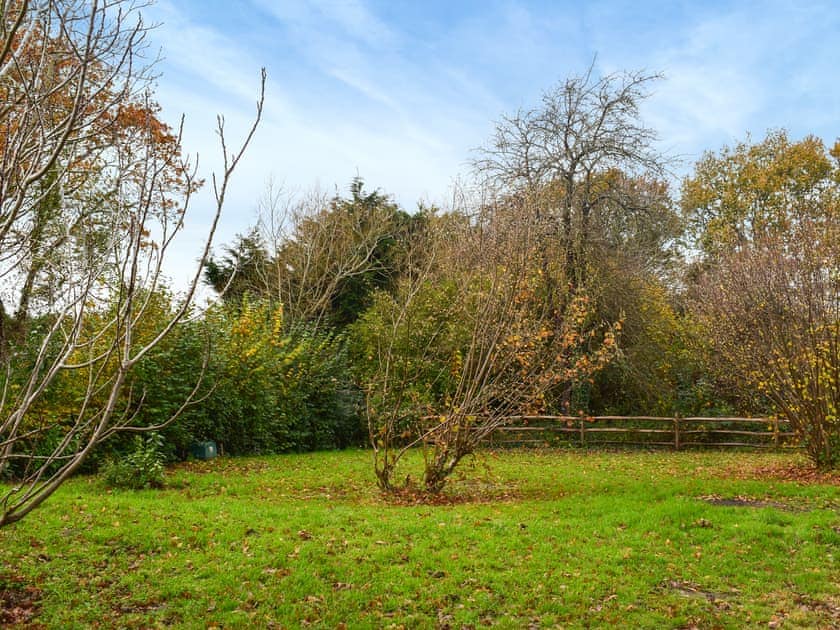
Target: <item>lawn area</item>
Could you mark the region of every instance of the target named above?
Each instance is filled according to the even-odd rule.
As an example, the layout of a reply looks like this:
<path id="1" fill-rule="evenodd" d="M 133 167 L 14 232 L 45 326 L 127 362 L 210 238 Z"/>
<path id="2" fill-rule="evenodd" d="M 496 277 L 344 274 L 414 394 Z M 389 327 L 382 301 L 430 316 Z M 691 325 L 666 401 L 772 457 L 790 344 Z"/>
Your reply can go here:
<path id="1" fill-rule="evenodd" d="M 641 628 L 840 627 L 840 485 L 828 478 L 821 483 L 788 481 L 767 471 L 787 468 L 796 456 L 713 452 L 675 453 L 508 452 L 486 455 L 463 469 L 444 505 L 387 503 L 375 490 L 369 452 L 348 451 L 189 463 L 169 470 L 167 489 L 159 491 L 108 491 L 96 477 L 69 481 L 40 511 L 0 532 L 0 591 L 5 591 L 0 617 L 47 627 L 301 627 L 479 627 L 530 628 L 619 626 Z"/>

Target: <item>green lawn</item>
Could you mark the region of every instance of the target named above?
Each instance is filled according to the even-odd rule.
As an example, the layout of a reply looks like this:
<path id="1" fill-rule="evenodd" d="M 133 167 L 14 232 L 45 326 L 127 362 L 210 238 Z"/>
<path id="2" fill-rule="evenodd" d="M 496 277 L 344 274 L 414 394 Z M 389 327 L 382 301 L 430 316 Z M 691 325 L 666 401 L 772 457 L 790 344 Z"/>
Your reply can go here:
<path id="1" fill-rule="evenodd" d="M 169 471 L 169 488 L 161 491 L 107 491 L 97 478 L 79 478 L 67 484 L 42 508 L 17 525 L 0 530 L 0 590 L 6 589 L 6 615 L 26 620 L 26 611 L 9 611 L 10 594 L 27 592 L 39 602 L 27 623 L 53 627 L 141 627 L 172 625 L 187 627 L 297 627 L 308 624 L 329 627 L 549 627 L 713 628 L 718 627 L 840 627 L 840 486 L 750 479 L 753 468 L 788 464 L 792 455 L 724 453 L 632 453 L 522 452 L 488 455 L 465 467 L 452 488 L 451 502 L 443 505 L 391 505 L 375 491 L 368 452 L 353 451 L 192 463 Z M 721 499 L 741 499 L 741 505 L 721 505 Z"/>

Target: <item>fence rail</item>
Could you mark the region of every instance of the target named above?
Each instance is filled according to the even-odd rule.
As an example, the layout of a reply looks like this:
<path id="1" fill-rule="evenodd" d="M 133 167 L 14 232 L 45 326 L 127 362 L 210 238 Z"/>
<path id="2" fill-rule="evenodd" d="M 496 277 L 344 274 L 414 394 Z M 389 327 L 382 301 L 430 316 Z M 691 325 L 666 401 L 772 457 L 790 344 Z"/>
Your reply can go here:
<path id="1" fill-rule="evenodd" d="M 577 444 L 582 447 L 623 445 L 630 446 L 666 447 L 676 450 L 694 447 L 774 449 L 796 447 L 794 441 L 795 435 L 790 429 L 787 421 L 774 418 L 718 417 L 608 416 L 511 416 L 506 423 L 489 436 L 487 441 L 490 446 L 516 446 L 557 445 L 565 443 Z"/>

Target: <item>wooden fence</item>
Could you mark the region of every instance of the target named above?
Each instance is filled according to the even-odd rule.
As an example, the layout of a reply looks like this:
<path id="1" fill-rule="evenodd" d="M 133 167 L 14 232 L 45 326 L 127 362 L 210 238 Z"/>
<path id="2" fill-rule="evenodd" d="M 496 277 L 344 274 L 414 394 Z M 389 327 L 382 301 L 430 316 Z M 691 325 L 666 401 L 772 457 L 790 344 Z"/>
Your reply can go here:
<path id="1" fill-rule="evenodd" d="M 514 446 L 557 446 L 568 444 L 584 447 L 607 446 L 633 446 L 681 449 L 695 447 L 730 448 L 783 448 L 793 446 L 795 434 L 790 431 L 787 421 L 770 418 L 718 417 L 599 416 L 579 417 L 571 416 L 515 416 L 489 436 L 488 444 L 495 447 Z"/>

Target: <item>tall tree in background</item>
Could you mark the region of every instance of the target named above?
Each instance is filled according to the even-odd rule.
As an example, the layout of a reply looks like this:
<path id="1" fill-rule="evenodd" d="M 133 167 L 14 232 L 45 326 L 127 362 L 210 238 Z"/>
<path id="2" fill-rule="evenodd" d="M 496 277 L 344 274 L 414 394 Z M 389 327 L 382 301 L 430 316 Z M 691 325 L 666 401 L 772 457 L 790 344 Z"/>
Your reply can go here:
<path id="1" fill-rule="evenodd" d="M 353 179 L 348 197 L 336 196 L 329 198 L 316 192 L 297 198 L 286 197 L 270 184 L 261 203 L 258 226 L 246 236 L 240 236 L 221 261 L 212 259 L 206 264 L 205 280 L 228 300 L 237 301 L 245 291 L 253 296 L 282 303 L 289 320 L 341 328 L 354 321 L 370 305 L 373 291 L 388 287 L 400 271 L 401 244 L 413 226 L 422 222 L 422 214 L 412 218 L 380 191 L 365 191 L 363 180 Z"/>
<path id="2" fill-rule="evenodd" d="M 656 133 L 642 122 L 640 108 L 659 75 L 640 72 L 627 72 L 597 77 L 592 66 L 583 76 L 572 76 L 543 95 L 540 105 L 502 118 L 491 141 L 480 153 L 474 167 L 505 194 L 541 196 L 542 202 L 527 204 L 545 226 L 542 268 L 546 278 L 552 278 L 550 256 L 562 256 L 565 281 L 588 294 L 592 309 L 602 321 L 628 320 L 619 340 L 625 349 L 611 369 L 600 373 L 594 391 L 590 383 L 581 383 L 572 397 L 558 396 L 555 406 L 562 412 L 590 411 L 590 399 L 597 400 L 601 409 L 614 409 L 626 401 L 615 400 L 615 395 L 628 388 L 650 400 L 648 393 L 657 388 L 644 347 L 657 333 L 651 328 L 671 320 L 664 318 L 657 324 L 637 317 L 636 303 L 665 292 L 663 284 L 672 276 L 678 258 L 675 243 L 683 228 L 664 181 L 667 161 L 655 148 Z M 549 287 L 550 300 L 564 300 L 565 286 Z M 667 305 L 657 305 L 656 311 L 667 310 Z"/>
<path id="3" fill-rule="evenodd" d="M 533 196 L 539 190 L 551 203 L 538 204 L 539 218 L 551 224 L 553 234 L 561 243 L 565 252 L 566 274 L 571 282 L 580 283 L 585 280 L 587 252 L 592 240 L 595 218 L 599 208 L 619 208 L 627 215 L 638 211 L 638 197 L 628 197 L 627 178 L 640 177 L 658 179 L 664 171 L 662 156 L 653 148 L 656 133 L 642 123 L 639 109 L 657 75 L 638 72 L 596 77 L 592 66 L 585 74 L 568 78 L 554 89 L 543 94 L 541 106 L 501 118 L 490 144 L 483 148 L 474 164 L 477 170 L 492 182 L 509 192 L 526 191 Z"/>
<path id="4" fill-rule="evenodd" d="M 180 136 L 157 119 L 157 109 L 148 96 L 148 78 L 141 62 L 145 28 L 136 3 L 118 0 L 99 2 L 13 0 L 0 4 L 0 260 L 4 304 L 16 304 L 11 312 L 1 307 L 0 364 L 0 472 L 14 475 L 14 483 L 0 494 L 0 526 L 20 520 L 43 502 L 77 469 L 96 446 L 116 432 L 150 430 L 133 422 L 144 393 L 129 391 L 128 379 L 135 366 L 169 335 L 187 313 L 200 273 L 198 269 L 183 299 L 154 330 L 138 331 L 146 313 L 155 308 L 164 260 L 183 224 L 190 198 L 197 185 L 190 164 L 181 157 Z M 232 153 L 225 146 L 223 120 L 218 121 L 225 170 L 213 181 L 217 211 L 201 256 L 205 260 L 231 176 L 256 128 L 263 106 L 259 97 L 256 120 L 240 150 Z M 84 388 L 60 415 L 40 405 L 61 374 L 80 373 Z"/>
<path id="5" fill-rule="evenodd" d="M 276 285 L 272 286 L 273 275 L 272 270 L 273 264 L 262 236 L 258 229 L 254 228 L 244 235 L 238 235 L 233 244 L 224 247 L 225 254 L 221 259 L 211 258 L 205 262 L 204 281 L 216 291 L 225 303 L 240 304 L 248 296 L 273 298 L 276 294 Z"/>
<path id="6" fill-rule="evenodd" d="M 735 250 L 746 248 L 764 238 L 782 237 L 804 220 L 818 225 L 832 221 L 836 209 L 839 177 L 840 142 L 829 151 L 818 137 L 808 136 L 799 141 L 791 141 L 785 129 L 769 133 L 762 141 L 753 143 L 749 139 L 732 147 L 725 147 L 718 153 L 707 152 L 695 167 L 694 174 L 683 181 L 681 201 L 683 213 L 695 245 L 701 252 L 705 261 L 711 263 Z"/>

